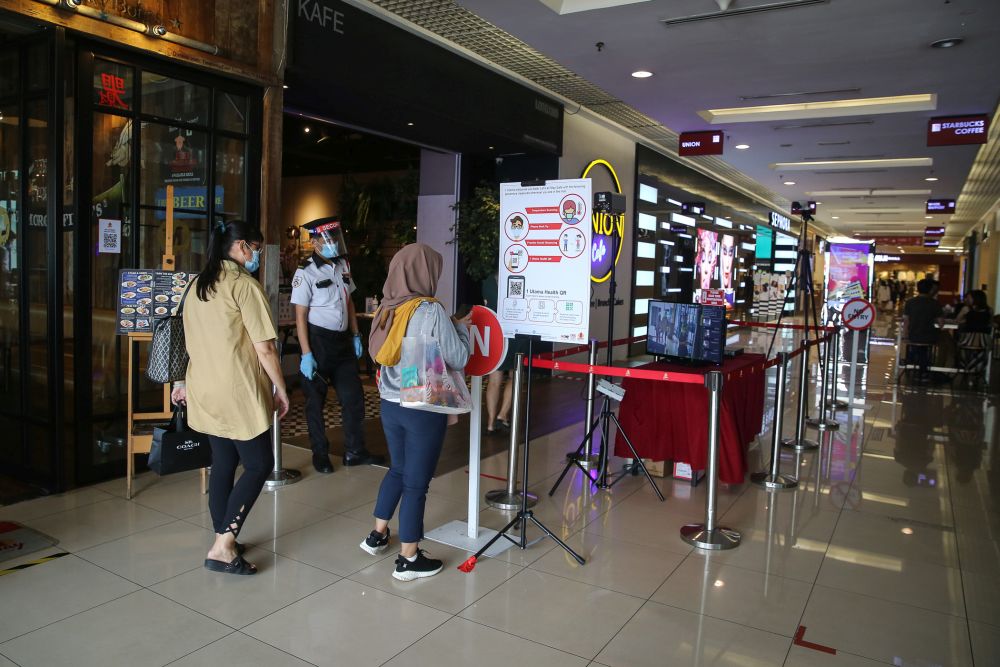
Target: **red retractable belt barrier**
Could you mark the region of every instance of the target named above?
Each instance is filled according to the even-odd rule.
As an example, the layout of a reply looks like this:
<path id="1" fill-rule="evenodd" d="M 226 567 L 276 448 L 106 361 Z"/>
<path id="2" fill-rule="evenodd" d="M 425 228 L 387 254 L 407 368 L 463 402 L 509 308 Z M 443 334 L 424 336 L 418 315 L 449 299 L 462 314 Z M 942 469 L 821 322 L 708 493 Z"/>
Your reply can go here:
<path id="1" fill-rule="evenodd" d="M 837 327 L 831 326 L 810 326 L 794 324 L 782 324 L 761 322 L 749 321 L 741 321 L 735 320 L 727 322 L 728 324 L 738 326 L 766 328 L 799 330 L 820 331 L 835 331 Z"/>

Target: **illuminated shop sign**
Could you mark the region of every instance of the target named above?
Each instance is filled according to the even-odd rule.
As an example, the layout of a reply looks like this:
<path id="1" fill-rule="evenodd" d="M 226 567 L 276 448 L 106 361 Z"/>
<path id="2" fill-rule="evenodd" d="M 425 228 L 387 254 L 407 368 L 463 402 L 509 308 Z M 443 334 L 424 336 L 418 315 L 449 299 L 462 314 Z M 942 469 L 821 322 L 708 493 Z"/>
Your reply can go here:
<path id="1" fill-rule="evenodd" d="M 932 118 L 928 121 L 927 140 L 927 146 L 940 146 L 982 144 L 987 143 L 989 127 L 989 116 L 985 114 L 975 114 L 977 115 L 956 116 Z"/>
<path id="2" fill-rule="evenodd" d="M 789 218 L 777 212 L 771 211 L 770 214 L 769 221 L 771 226 L 784 231 L 791 231 L 791 222 Z"/>
<path id="3" fill-rule="evenodd" d="M 883 263 L 886 262 L 901 262 L 901 257 L 897 255 L 879 254 L 875 254 L 874 259 L 875 262 Z"/>
<path id="4" fill-rule="evenodd" d="M 678 143 L 678 155 L 683 156 L 722 155 L 724 147 L 724 133 L 720 131 L 699 131 L 695 132 L 681 132 Z"/>
<path id="5" fill-rule="evenodd" d="M 620 258 L 624 241 L 625 214 L 613 215 L 594 211 L 591 216 L 593 228 L 591 255 L 591 281 L 598 283 L 604 282 L 610 278 L 612 267 L 617 264 Z M 595 159 L 582 172 L 581 178 L 588 178 L 594 168 L 599 166 L 604 168 L 610 176 L 616 193 L 622 194 L 621 184 L 614 168 L 608 161 L 601 159 Z M 613 235 L 617 236 L 617 252 L 612 262 Z M 604 189 L 594 186 L 593 191 L 600 191 Z"/>
<path id="6" fill-rule="evenodd" d="M 929 237 L 943 236 L 945 233 L 945 226 L 934 226 L 932 227 L 925 227 L 924 236 Z"/>

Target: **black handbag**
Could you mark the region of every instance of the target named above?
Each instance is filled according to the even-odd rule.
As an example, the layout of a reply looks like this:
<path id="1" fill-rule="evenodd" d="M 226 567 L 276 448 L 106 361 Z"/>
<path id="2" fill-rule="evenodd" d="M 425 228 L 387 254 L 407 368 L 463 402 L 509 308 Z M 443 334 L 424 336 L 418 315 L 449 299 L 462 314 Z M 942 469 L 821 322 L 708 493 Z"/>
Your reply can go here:
<path id="1" fill-rule="evenodd" d="M 208 436 L 188 428 L 185 423 L 186 413 L 183 407 L 178 407 L 169 425 L 165 428 L 157 427 L 153 428 L 153 438 L 147 465 L 159 476 L 212 466 L 212 457 Z"/>
<path id="2" fill-rule="evenodd" d="M 192 284 L 189 284 L 178 306 L 177 314 L 160 320 L 155 327 L 151 344 L 146 372 L 147 378 L 156 383 L 164 384 L 185 379 L 189 358 L 186 346 L 182 315 L 184 302 Z"/>

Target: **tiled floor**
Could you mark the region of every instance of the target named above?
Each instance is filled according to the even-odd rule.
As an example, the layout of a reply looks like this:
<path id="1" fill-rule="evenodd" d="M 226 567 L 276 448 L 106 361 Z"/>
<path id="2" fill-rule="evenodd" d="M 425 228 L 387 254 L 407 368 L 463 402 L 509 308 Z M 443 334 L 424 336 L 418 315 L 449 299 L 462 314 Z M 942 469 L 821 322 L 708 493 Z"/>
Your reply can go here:
<path id="1" fill-rule="evenodd" d="M 925 666 L 1000 665 L 1000 426 L 994 397 L 944 388 L 896 388 L 887 383 L 894 348 L 876 344 L 863 388 L 866 408 L 838 416 L 842 428 L 825 438 L 820 452 L 782 454 L 784 470 L 800 475 L 799 489 L 770 494 L 751 485 L 719 488 L 720 522 L 742 532 L 743 544 L 733 551 L 708 553 L 690 549 L 678 536 L 678 527 L 702 516 L 706 489 L 659 478 L 667 502 L 659 503 L 641 478 L 628 478 L 609 492 L 582 491 L 579 478 L 563 484 L 552 499 L 545 494 L 582 431 L 578 425 L 534 441 L 531 486 L 542 496 L 535 514 L 589 561 L 581 568 L 549 539 L 480 563 L 470 575 L 455 568 L 468 554 L 433 542 L 423 545 L 448 564 L 440 576 L 407 584 L 390 578 L 393 551 L 374 559 L 357 548 L 368 529 L 381 469 L 339 469 L 330 477 L 313 474 L 306 451 L 286 446 L 286 465 L 303 470 L 304 481 L 260 498 L 241 536 L 261 571 L 256 577 L 222 577 L 200 567 L 212 534 L 197 474 L 140 479 L 135 500 L 126 501 L 122 481 L 0 508 L 0 519 L 18 520 L 59 540 L 54 548 L 0 564 L 0 569 L 66 550 L 71 555 L 0 576 L 0 665 L 75 665 L 456 665 L 636 666 L 649 665 Z M 433 481 L 427 507 L 428 529 L 464 515 L 467 474 L 459 469 Z M 484 508 L 481 525 L 499 528 L 508 516 Z M 486 458 L 483 472 L 503 476 L 505 456 Z M 755 444 L 750 467 L 762 470 L 766 458 Z M 792 431 L 793 400 L 788 403 L 785 433 Z M 502 485 L 484 477 L 483 491 Z"/>

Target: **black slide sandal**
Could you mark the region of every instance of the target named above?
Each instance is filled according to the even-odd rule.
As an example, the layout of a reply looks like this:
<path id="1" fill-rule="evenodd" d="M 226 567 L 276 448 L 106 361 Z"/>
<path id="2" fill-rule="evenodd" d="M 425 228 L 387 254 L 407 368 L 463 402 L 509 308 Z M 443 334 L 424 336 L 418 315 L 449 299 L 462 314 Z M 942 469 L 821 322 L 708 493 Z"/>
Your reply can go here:
<path id="1" fill-rule="evenodd" d="M 246 575 L 252 575 L 257 573 L 257 568 L 253 565 L 242 558 L 242 556 L 237 556 L 232 562 L 228 563 L 213 559 L 205 559 L 204 563 L 204 567 L 211 571 L 229 574 Z"/>
<path id="2" fill-rule="evenodd" d="M 235 549 L 238 556 L 242 556 L 245 552 L 247 548 L 246 545 L 238 542 L 235 542 Z"/>

